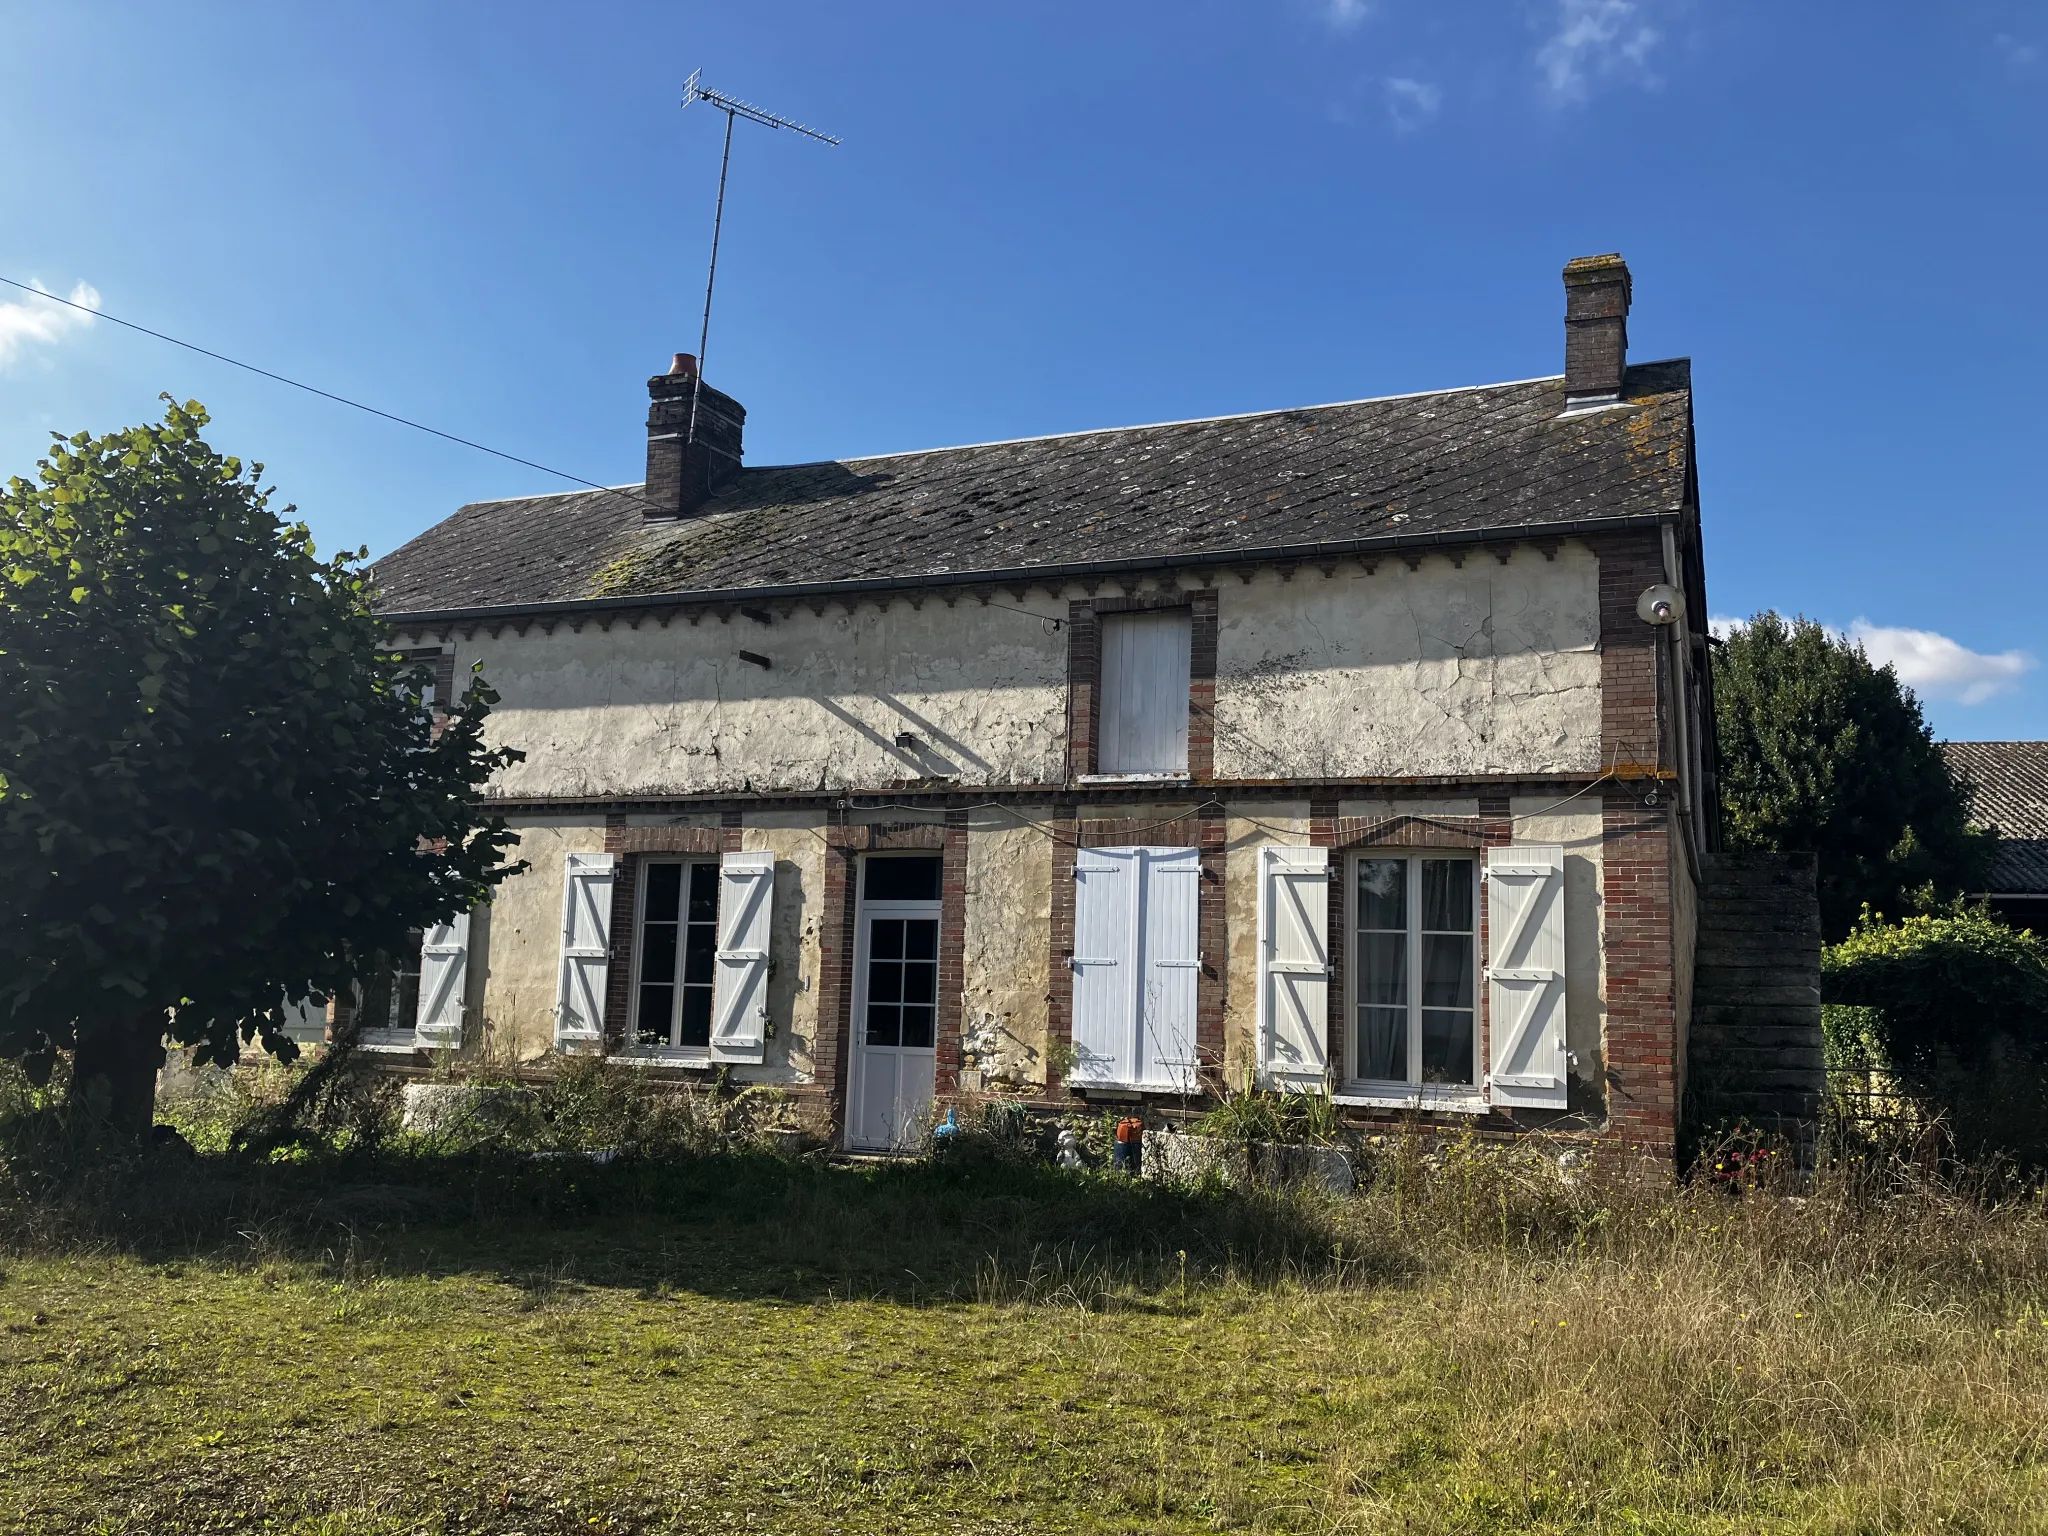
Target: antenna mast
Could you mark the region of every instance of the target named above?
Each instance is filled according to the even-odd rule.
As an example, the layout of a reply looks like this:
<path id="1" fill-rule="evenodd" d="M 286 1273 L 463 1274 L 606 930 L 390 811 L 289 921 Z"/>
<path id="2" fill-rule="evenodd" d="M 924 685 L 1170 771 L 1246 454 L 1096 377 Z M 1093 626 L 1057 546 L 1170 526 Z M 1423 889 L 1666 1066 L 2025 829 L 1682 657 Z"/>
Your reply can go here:
<path id="1" fill-rule="evenodd" d="M 723 204 L 735 120 L 742 118 L 775 129 L 786 129 L 835 147 L 841 140 L 700 85 L 701 70 L 697 70 L 687 79 L 681 107 L 685 109 L 694 101 L 703 101 L 727 114 L 710 258 L 695 379 L 692 388 L 689 421 L 685 439 L 685 453 L 693 443 L 708 346 L 708 332 L 722 223 Z"/>

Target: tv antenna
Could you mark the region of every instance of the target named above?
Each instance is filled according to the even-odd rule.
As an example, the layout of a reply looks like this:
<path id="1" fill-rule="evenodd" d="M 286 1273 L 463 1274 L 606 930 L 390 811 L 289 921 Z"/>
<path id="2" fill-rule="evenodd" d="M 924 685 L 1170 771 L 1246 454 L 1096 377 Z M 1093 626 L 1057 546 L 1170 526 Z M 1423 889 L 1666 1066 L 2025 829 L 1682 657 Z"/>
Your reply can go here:
<path id="1" fill-rule="evenodd" d="M 722 222 L 722 213 L 734 124 L 739 117 L 775 129 L 785 129 L 836 147 L 841 140 L 700 85 L 701 69 L 693 71 L 686 82 L 681 108 L 700 100 L 726 113 L 728 119 L 725 131 L 700 341 L 684 451 L 693 445 L 699 397 L 704 376 L 708 334 Z"/>

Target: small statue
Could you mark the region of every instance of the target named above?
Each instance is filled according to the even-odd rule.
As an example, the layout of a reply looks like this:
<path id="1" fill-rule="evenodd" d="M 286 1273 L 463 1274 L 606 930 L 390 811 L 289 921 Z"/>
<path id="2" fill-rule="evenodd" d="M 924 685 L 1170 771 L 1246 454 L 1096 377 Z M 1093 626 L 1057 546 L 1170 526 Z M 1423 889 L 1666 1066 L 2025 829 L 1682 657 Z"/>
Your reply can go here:
<path id="1" fill-rule="evenodd" d="M 1073 1129 L 1061 1129 L 1057 1137 L 1056 1165 L 1066 1169 L 1081 1169 L 1086 1166 L 1080 1150 L 1080 1138 Z"/>

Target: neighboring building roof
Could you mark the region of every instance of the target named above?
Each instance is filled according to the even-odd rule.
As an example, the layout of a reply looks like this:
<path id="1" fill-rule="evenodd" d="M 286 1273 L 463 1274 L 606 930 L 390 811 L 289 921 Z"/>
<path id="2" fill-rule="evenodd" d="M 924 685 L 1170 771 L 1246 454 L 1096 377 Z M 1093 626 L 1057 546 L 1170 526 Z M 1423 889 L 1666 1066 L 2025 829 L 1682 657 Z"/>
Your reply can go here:
<path id="1" fill-rule="evenodd" d="M 390 614 L 438 613 L 617 596 L 780 588 L 1252 558 L 1285 550 L 1474 540 L 1519 531 L 1584 532 L 1583 524 L 1671 515 L 1685 505 L 1690 475 L 1690 363 L 1680 360 L 1629 367 L 1622 406 L 1563 416 L 1563 379 L 1556 378 L 1292 410 L 793 466 L 746 467 L 694 518 L 651 523 L 642 518 L 637 486 L 471 504 L 376 563 L 381 609 Z"/>
<path id="2" fill-rule="evenodd" d="M 1942 750 L 1951 768 L 1971 783 L 1971 821 L 1996 829 L 2000 837 L 1987 889 L 1989 894 L 2048 894 L 2048 741 L 1968 741 L 1942 743 Z"/>

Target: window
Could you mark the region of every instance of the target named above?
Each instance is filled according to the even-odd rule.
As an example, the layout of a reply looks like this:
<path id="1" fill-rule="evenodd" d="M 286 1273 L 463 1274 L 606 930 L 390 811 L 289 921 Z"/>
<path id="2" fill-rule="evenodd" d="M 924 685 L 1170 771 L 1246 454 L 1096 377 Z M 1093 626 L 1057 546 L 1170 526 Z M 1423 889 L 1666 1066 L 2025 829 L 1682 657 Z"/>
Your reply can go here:
<path id="1" fill-rule="evenodd" d="M 634 1038 L 642 1048 L 706 1050 L 710 1047 L 718 940 L 719 866 L 716 862 L 661 861 L 650 861 L 643 867 L 640 920 L 636 946 L 638 984 L 635 990 Z"/>
<path id="2" fill-rule="evenodd" d="M 420 995 L 422 930 L 412 930 L 397 955 L 379 955 L 370 976 L 357 984 L 358 1038 L 365 1045 L 413 1045 Z"/>
<path id="3" fill-rule="evenodd" d="M 1476 864 L 1470 857 L 1362 856 L 1355 863 L 1352 1077 L 1366 1083 L 1469 1085 L 1476 1084 Z"/>
<path id="4" fill-rule="evenodd" d="M 1107 614 L 1101 619 L 1098 772 L 1107 775 L 1143 774 L 1184 775 L 1188 769 L 1188 709 L 1191 669 L 1191 613 L 1186 607 L 1166 610 Z"/>

